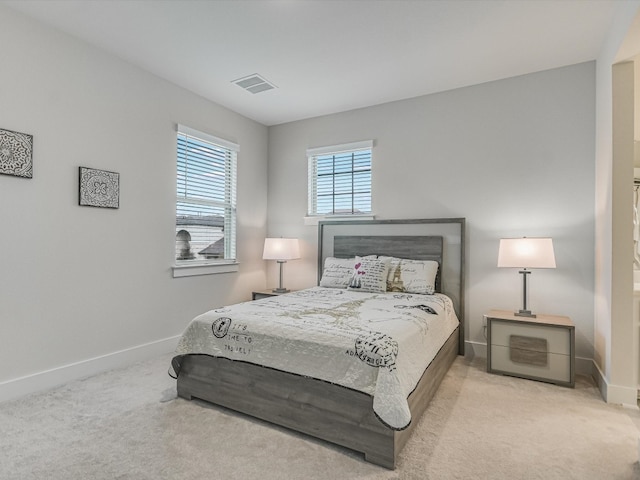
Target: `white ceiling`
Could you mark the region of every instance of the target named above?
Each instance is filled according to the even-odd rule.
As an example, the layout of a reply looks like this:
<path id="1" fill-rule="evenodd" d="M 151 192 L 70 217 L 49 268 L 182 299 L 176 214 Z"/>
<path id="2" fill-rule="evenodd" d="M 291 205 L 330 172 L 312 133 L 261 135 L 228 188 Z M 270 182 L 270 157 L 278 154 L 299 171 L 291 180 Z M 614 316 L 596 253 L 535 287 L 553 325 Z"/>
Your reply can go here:
<path id="1" fill-rule="evenodd" d="M 0 0 L 3 4 L 82 39 L 170 81 L 268 126 L 441 91 L 596 59 L 619 1 L 599 0 L 257 0 Z M 230 82 L 257 72 L 278 88 L 254 95 Z"/>

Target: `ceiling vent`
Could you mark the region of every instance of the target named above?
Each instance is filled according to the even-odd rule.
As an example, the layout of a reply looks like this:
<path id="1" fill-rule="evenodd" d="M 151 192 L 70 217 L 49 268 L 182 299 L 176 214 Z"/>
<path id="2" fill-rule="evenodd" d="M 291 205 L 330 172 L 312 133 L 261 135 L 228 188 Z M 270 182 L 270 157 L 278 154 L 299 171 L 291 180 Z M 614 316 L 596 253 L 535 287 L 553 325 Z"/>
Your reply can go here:
<path id="1" fill-rule="evenodd" d="M 232 82 L 250 92 L 254 94 L 269 90 L 276 88 L 273 84 L 269 82 L 258 74 L 254 74 L 249 76 L 245 77 L 232 81 Z"/>

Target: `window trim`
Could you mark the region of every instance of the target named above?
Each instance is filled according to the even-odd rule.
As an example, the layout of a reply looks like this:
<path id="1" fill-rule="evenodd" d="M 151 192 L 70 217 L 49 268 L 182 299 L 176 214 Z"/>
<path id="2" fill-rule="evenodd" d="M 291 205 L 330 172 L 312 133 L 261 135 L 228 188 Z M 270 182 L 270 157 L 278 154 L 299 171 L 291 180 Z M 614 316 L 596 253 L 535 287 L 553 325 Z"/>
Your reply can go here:
<path id="1" fill-rule="evenodd" d="M 209 263 L 195 262 L 191 264 L 175 263 L 177 264 L 172 265 L 173 278 L 189 277 L 193 276 L 214 274 L 231 273 L 239 271 L 239 263 L 235 262 L 224 262 L 220 261 L 216 263 Z"/>
<path id="2" fill-rule="evenodd" d="M 375 220 L 376 218 L 375 214 L 371 213 L 367 214 L 347 214 L 325 215 L 306 215 L 303 220 L 305 226 L 317 226 L 320 221 L 328 220 L 331 221 L 364 221 Z"/>
<path id="3" fill-rule="evenodd" d="M 173 278 L 187 277 L 191 276 L 237 272 L 239 269 L 239 264 L 237 258 L 237 244 L 236 247 L 236 259 L 216 259 L 184 260 L 177 260 L 174 255 L 173 263 L 171 266 Z M 233 167 L 233 175 L 236 185 L 233 186 L 234 193 L 232 194 L 234 202 L 233 206 L 236 211 L 236 222 L 234 236 L 237 243 L 237 200 L 235 200 L 235 191 L 237 191 L 237 156 L 240 150 L 240 146 L 236 143 L 230 141 L 192 128 L 181 124 L 176 124 L 176 145 L 177 143 L 177 136 L 181 134 L 197 138 L 204 141 L 234 152 L 236 158 Z M 181 199 L 176 195 L 175 205 Z M 177 144 L 175 150 L 177 153 Z"/>
<path id="4" fill-rule="evenodd" d="M 362 141 L 343 144 L 331 146 L 319 147 L 311 148 L 307 149 L 307 157 L 339 153 L 348 152 L 352 151 L 359 150 L 373 149 L 373 140 L 365 140 L 367 141 Z"/>
<path id="5" fill-rule="evenodd" d="M 308 195 L 307 213 L 304 218 L 305 225 L 314 225 L 320 220 L 329 218 L 338 220 L 342 218 L 347 219 L 372 219 L 374 216 L 372 210 L 368 212 L 350 213 L 343 212 L 339 213 L 318 214 L 310 213 L 310 208 L 314 200 L 312 197 L 313 193 L 312 180 L 315 181 L 314 174 L 312 171 L 313 159 L 318 156 L 338 154 L 366 150 L 371 150 L 371 160 L 373 157 L 374 140 L 365 140 L 364 141 L 352 142 L 344 144 L 320 147 L 308 148 L 306 152 L 307 157 Z M 372 199 L 372 185 L 370 185 L 370 202 Z M 317 202 L 317 196 L 314 201 Z"/>
<path id="6" fill-rule="evenodd" d="M 194 137 L 198 138 L 221 147 L 226 148 L 235 152 L 239 154 L 240 148 L 239 144 L 235 143 L 195 129 L 186 126 L 181 124 L 176 124 L 176 133 L 182 133 Z"/>

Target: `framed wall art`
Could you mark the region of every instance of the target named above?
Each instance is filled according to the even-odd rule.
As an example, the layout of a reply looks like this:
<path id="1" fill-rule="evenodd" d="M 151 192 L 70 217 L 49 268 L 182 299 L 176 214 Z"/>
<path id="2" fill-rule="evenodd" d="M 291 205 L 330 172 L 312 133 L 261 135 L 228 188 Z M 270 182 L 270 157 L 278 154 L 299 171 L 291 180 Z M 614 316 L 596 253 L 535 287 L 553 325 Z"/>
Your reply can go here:
<path id="1" fill-rule="evenodd" d="M 108 208 L 119 208 L 119 173 L 112 172 L 85 167 L 79 167 L 79 205 Z"/>
<path id="2" fill-rule="evenodd" d="M 33 136 L 28 134 L 2 129 L 0 129 L 0 174 L 10 175 L 27 178 L 32 178 L 33 174 L 33 163 L 32 159 L 33 143 Z"/>

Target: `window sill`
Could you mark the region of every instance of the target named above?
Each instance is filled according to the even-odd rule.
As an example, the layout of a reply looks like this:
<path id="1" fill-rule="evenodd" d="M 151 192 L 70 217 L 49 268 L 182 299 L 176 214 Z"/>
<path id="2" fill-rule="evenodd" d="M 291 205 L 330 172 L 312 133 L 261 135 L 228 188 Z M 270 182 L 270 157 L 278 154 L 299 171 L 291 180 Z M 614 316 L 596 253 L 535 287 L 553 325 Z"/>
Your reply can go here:
<path id="1" fill-rule="evenodd" d="M 182 264 L 177 264 L 172 266 L 173 274 L 173 278 L 177 278 L 204 275 L 227 273 L 237 272 L 239 269 L 239 264 L 234 262 L 235 263 L 204 263 Z"/>
<path id="2" fill-rule="evenodd" d="M 375 220 L 375 214 L 352 214 L 350 215 L 328 215 L 306 216 L 304 218 L 304 225 L 311 226 L 317 226 L 320 221 L 348 221 L 371 220 Z"/>

